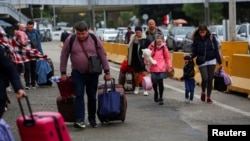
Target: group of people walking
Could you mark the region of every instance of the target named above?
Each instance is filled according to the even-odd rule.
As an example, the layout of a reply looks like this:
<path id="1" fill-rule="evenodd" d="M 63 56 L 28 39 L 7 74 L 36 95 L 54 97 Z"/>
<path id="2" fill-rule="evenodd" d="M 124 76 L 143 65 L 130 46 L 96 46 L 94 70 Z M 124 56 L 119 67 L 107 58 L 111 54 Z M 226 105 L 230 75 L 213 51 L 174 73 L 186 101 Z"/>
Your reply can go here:
<path id="1" fill-rule="evenodd" d="M 89 29 L 87 24 L 85 21 L 81 21 L 74 24 L 75 33 L 73 34 L 67 35 L 67 38 L 63 39 L 64 43 L 61 51 L 60 64 L 61 81 L 67 80 L 67 79 L 71 74 L 76 94 L 75 101 L 75 120 L 74 127 L 82 129 L 86 128 L 85 119 L 85 100 L 84 95 L 87 94 L 87 105 L 88 115 L 87 117 L 91 127 L 95 128 L 97 127 L 96 118 L 96 112 L 97 92 L 98 82 L 100 74 L 90 74 L 88 67 L 88 56 L 99 56 L 104 74 L 103 79 L 107 81 L 111 80 L 110 68 L 102 42 L 95 34 L 96 38 L 90 37 Z M 139 75 L 142 74 L 143 76 L 150 75 L 154 94 L 154 99 L 152 100 L 160 105 L 164 104 L 163 93 L 164 95 L 164 80 L 168 77 L 166 72 L 171 72 L 173 69 L 170 53 L 164 40 L 164 35 L 161 30 L 157 27 L 154 20 L 150 19 L 148 22 L 148 27 L 145 32 L 141 26 L 135 26 L 135 34 L 131 34 L 128 44 L 128 49 L 129 49 L 127 58 L 128 62 L 128 66 L 132 66 L 134 70 L 135 87 L 134 94 L 140 94 L 139 83 Z M 201 89 L 201 101 L 209 103 L 213 102 L 211 98 L 213 73 L 217 62 L 221 68 L 221 58 L 216 40 L 214 38 L 205 25 L 200 25 L 194 33 L 193 40 L 193 49 L 192 53 L 184 57 L 185 64 L 183 67 L 183 77 L 181 78 L 185 83 L 185 101 L 189 102 L 193 102 L 195 84 L 194 75 L 194 68 L 195 64 L 193 59 L 203 57 L 205 58 L 201 64 L 197 64 L 202 78 Z M 35 80 L 35 58 L 43 57 L 43 52 L 38 34 L 34 27 L 34 22 L 30 21 L 25 25 L 19 25 L 20 34 L 17 32 L 16 37 L 19 44 L 24 47 L 28 46 L 32 49 L 37 49 L 39 54 L 35 57 L 28 60 L 30 61 L 23 61 L 24 65 L 24 69 L 25 87 L 27 90 L 36 85 Z M 0 53 L 1 72 L 0 75 L 0 119 L 4 111 L 5 101 L 7 97 L 4 75 L 7 74 L 9 80 L 13 86 L 18 98 L 25 96 L 24 88 L 20 82 L 20 78 L 10 58 L 6 56 L 5 52 L 1 46 Z M 142 49 L 146 49 L 146 48 L 152 51 L 151 57 L 158 63 L 149 65 L 142 56 Z M 71 62 L 71 71 L 69 75 L 67 72 L 67 64 L 69 57 Z M 143 95 L 148 96 L 149 92 L 147 90 L 143 90 Z M 71 45 L 71 38 L 74 34 L 75 36 Z M 26 30 L 22 29 L 26 27 Z M 3 44 L 1 39 L 1 45 Z"/>
<path id="2" fill-rule="evenodd" d="M 139 90 L 139 75 L 142 73 L 143 76 L 150 74 L 153 86 L 154 96 L 154 101 L 159 103 L 159 105 L 163 105 L 163 91 L 164 93 L 163 79 L 167 78 L 166 71 L 172 71 L 173 68 L 170 54 L 166 44 L 164 40 L 164 36 L 162 32 L 156 25 L 154 20 L 150 19 L 148 22 L 148 28 L 144 33 L 140 26 L 135 27 L 135 34 L 131 35 L 130 41 L 128 45 L 129 50 L 128 55 L 128 66 L 134 67 L 135 86 L 134 94 L 138 94 Z M 194 58 L 199 61 L 199 58 L 203 57 L 203 61 L 200 65 L 197 61 L 196 63 L 200 72 L 202 80 L 201 86 L 202 90 L 201 95 L 201 101 L 209 103 L 212 103 L 211 94 L 213 86 L 212 87 L 213 77 L 214 73 L 216 64 L 218 63 L 220 68 L 222 67 L 221 63 L 221 58 L 216 40 L 205 25 L 200 25 L 194 33 L 193 38 L 193 48 L 192 52 L 184 57 L 183 75 L 181 78 L 185 84 L 185 101 L 189 103 L 193 102 L 194 93 L 195 85 L 195 78 L 194 80 L 195 73 L 194 69 L 195 65 Z M 157 64 L 151 65 L 148 71 L 146 71 L 145 66 L 145 61 L 142 57 L 142 49 L 146 49 L 144 48 L 149 48 L 152 52 L 152 59 L 156 60 Z M 148 93 L 147 90 L 144 90 L 143 94 L 147 97 Z"/>

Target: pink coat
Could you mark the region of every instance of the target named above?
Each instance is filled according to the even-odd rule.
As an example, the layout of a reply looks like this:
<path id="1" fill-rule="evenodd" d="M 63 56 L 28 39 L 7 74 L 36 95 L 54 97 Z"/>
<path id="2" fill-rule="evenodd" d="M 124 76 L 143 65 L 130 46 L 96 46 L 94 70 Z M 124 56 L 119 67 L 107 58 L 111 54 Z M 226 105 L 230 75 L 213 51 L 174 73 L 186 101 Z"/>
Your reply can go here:
<path id="1" fill-rule="evenodd" d="M 172 66 L 171 57 L 167 47 L 165 43 L 161 43 L 163 44 L 159 47 L 155 47 L 154 45 L 154 42 L 152 42 L 149 46 L 148 48 L 151 50 L 152 50 L 152 57 L 155 61 L 156 59 L 157 64 L 155 65 L 151 65 L 149 70 L 151 71 L 149 72 L 166 72 L 167 67 L 168 68 L 172 68 Z"/>

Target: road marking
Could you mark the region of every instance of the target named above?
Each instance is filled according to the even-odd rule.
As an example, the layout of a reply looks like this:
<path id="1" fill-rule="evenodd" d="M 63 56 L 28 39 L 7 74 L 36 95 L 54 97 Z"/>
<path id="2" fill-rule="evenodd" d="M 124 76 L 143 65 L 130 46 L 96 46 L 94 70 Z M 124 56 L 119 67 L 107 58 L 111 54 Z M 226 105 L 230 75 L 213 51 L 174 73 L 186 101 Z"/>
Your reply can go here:
<path id="1" fill-rule="evenodd" d="M 235 112 L 239 113 L 243 115 L 248 116 L 250 117 L 250 112 L 247 112 L 242 110 L 228 105 L 218 102 L 215 100 L 213 100 L 213 104 L 217 105 L 218 106 L 232 111 Z M 181 89 L 168 85 L 164 83 L 164 87 L 167 88 L 168 88 L 181 93 L 181 94 L 185 94 L 185 91 Z M 120 69 L 110 66 L 111 69 L 119 72 L 120 70 Z M 195 93 L 194 96 L 195 98 L 200 99 L 200 94 Z"/>

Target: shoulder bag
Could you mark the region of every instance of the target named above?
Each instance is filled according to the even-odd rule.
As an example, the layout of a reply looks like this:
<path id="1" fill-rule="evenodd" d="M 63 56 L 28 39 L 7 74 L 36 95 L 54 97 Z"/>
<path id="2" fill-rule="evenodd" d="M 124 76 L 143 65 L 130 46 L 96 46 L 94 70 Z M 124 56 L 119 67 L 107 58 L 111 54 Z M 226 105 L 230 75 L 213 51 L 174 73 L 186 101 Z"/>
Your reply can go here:
<path id="1" fill-rule="evenodd" d="M 93 74 L 101 74 L 102 72 L 102 68 L 101 61 L 99 57 L 100 56 L 88 56 L 87 52 L 86 52 L 85 48 L 84 48 L 82 43 L 80 43 L 81 46 L 83 51 L 88 59 L 88 73 Z"/>

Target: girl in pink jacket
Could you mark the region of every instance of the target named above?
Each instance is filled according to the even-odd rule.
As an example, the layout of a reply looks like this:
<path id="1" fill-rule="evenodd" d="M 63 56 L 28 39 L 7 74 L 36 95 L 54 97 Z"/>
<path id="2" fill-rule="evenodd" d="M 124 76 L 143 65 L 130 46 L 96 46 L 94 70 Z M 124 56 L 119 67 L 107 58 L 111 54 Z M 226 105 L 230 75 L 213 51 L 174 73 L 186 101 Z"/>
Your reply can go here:
<path id="1" fill-rule="evenodd" d="M 159 33 L 155 35 L 155 41 L 154 41 L 150 44 L 148 48 L 152 51 L 152 58 L 157 62 L 155 65 L 151 65 L 149 70 L 150 70 L 154 93 L 154 100 L 155 102 L 159 102 L 159 105 L 163 105 L 164 104 L 163 99 L 163 94 L 164 90 L 163 79 L 168 77 L 167 76 L 166 71 L 170 72 L 173 68 L 172 67 L 171 57 L 167 47 L 164 41 L 164 35 Z"/>

